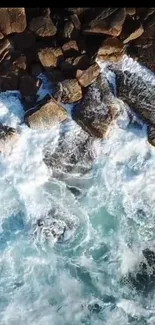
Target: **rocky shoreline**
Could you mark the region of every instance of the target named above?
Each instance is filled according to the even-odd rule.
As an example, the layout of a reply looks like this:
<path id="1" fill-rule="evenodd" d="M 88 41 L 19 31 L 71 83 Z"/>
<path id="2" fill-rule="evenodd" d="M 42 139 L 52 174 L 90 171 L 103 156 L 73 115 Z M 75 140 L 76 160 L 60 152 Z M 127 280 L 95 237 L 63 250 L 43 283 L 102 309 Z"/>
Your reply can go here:
<path id="1" fill-rule="evenodd" d="M 155 62 L 154 58 L 155 34 L 154 30 L 155 18 L 155 8 L 0 8 L 0 91 L 16 90 L 20 91 L 21 97 L 25 112 L 24 122 L 31 128 L 47 129 L 68 119 L 63 104 L 77 103 L 72 117 L 90 137 L 101 138 L 105 136 L 109 126 L 119 113 L 117 98 L 113 95 L 109 84 L 106 78 L 100 74 L 101 69 L 97 62 L 117 63 L 122 59 L 123 55 L 127 54 L 154 71 Z M 154 104 L 154 96 L 145 99 L 137 97 L 137 91 L 133 92 L 133 97 L 129 98 L 129 87 L 133 87 L 130 82 L 134 75 L 130 76 L 124 85 L 125 76 L 120 77 L 119 67 L 116 72 L 118 82 L 118 96 L 133 108 L 140 116 L 144 120 L 148 123 L 148 139 L 150 143 L 154 144 Z M 38 75 L 43 72 L 54 86 L 53 96 L 46 96 L 39 103 L 37 94 L 42 82 Z M 2 134 L 7 134 L 7 129 L 1 125 Z M 98 94 L 94 96 L 95 90 Z M 142 99 L 145 108 L 141 103 Z"/>

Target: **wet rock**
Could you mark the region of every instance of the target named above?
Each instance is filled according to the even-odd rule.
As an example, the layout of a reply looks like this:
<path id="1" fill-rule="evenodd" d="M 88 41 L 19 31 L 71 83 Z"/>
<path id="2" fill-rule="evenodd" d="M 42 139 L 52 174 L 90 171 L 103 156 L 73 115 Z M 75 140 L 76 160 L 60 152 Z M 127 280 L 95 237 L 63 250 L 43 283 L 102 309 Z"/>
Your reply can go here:
<path id="1" fill-rule="evenodd" d="M 18 69 L 25 71 L 27 68 L 27 63 L 26 56 L 22 55 L 18 57 L 13 61 L 13 65 Z"/>
<path id="2" fill-rule="evenodd" d="M 75 57 L 76 56 L 79 54 L 79 48 L 76 41 L 74 40 L 70 40 L 72 41 L 67 42 L 62 46 L 62 50 L 65 58 L 73 56 Z"/>
<path id="3" fill-rule="evenodd" d="M 8 154 L 16 142 L 19 138 L 19 134 L 17 133 L 16 129 L 13 128 L 5 125 L 2 125 L 0 122 L 0 153 L 7 154 Z"/>
<path id="4" fill-rule="evenodd" d="M 142 73 L 133 69 L 124 69 L 124 71 L 121 70 L 121 64 L 119 67 L 117 64 L 111 69 L 116 73 L 117 94 L 120 98 L 128 104 L 139 116 L 141 118 L 146 121 L 150 124 L 155 126 L 155 85 L 152 81 L 153 77 L 150 71 L 150 79 L 148 75 L 146 81 L 146 72 Z"/>
<path id="5" fill-rule="evenodd" d="M 77 70 L 76 77 L 79 83 L 82 87 L 86 87 L 90 85 L 96 80 L 99 75 L 100 71 L 100 67 L 96 63 L 92 65 L 87 69 L 82 71 L 83 70 Z"/>
<path id="6" fill-rule="evenodd" d="M 26 28 L 26 21 L 25 8 L 0 8 L 0 30 L 4 35 L 8 35 L 14 33 L 19 33 L 23 32 Z"/>
<path id="7" fill-rule="evenodd" d="M 79 101 L 82 97 L 82 90 L 76 79 L 67 79 L 63 81 L 58 83 L 56 87 L 56 91 L 55 92 L 54 97 L 57 101 L 65 103 L 73 103 Z"/>
<path id="8" fill-rule="evenodd" d="M 88 307 L 89 311 L 96 313 L 98 313 L 103 309 L 102 306 L 101 306 L 97 303 L 93 303 L 95 304 L 89 304 Z"/>
<path id="9" fill-rule="evenodd" d="M 52 169 L 53 176 L 57 178 L 62 178 L 68 175 L 73 177 L 73 175 L 77 176 L 85 174 L 91 170 L 94 158 L 93 143 L 93 139 L 84 131 L 77 125 L 72 129 L 67 129 L 67 131 L 61 134 L 58 143 L 54 149 L 52 143 L 47 143 L 47 144 L 44 150 L 44 161 L 47 166 Z"/>
<path id="10" fill-rule="evenodd" d="M 68 58 L 72 60 L 71 61 L 70 63 L 77 69 L 84 70 L 88 69 L 88 68 L 90 65 L 90 60 L 88 56 L 86 55 L 81 55 L 79 56 L 75 57 L 77 58 Z"/>
<path id="11" fill-rule="evenodd" d="M 55 35 L 57 31 L 57 29 L 54 25 L 52 19 L 51 20 L 50 16 L 40 16 L 32 19 L 29 23 L 28 28 L 32 31 L 38 36 L 43 37 L 50 37 Z"/>
<path id="12" fill-rule="evenodd" d="M 66 225 L 64 221 L 59 219 L 51 219 L 45 218 L 47 219 L 39 219 L 37 222 L 37 226 L 38 224 L 40 234 L 39 234 L 42 239 L 49 240 L 52 238 L 56 239 L 57 241 L 61 241 L 63 240 L 66 229 Z"/>
<path id="13" fill-rule="evenodd" d="M 148 126 L 147 130 L 148 134 L 148 142 L 153 146 L 155 146 L 155 127 L 151 126 Z"/>
<path id="14" fill-rule="evenodd" d="M 84 33 L 93 34 L 105 34 L 117 37 L 118 36 L 121 34 L 122 28 L 124 22 L 126 17 L 126 13 L 125 8 L 120 8 L 116 10 L 116 11 L 106 18 L 102 19 L 97 19 L 93 21 L 84 29 Z"/>
<path id="15" fill-rule="evenodd" d="M 42 105 L 42 103 L 38 105 L 25 113 L 25 123 L 30 127 L 35 129 L 39 128 L 40 129 L 49 129 L 57 125 L 61 122 L 67 118 L 67 114 L 63 107 L 52 97 L 52 98 Z"/>
<path id="16" fill-rule="evenodd" d="M 48 47 L 46 48 L 40 49 L 38 52 L 38 57 L 41 63 L 44 68 L 48 68 L 57 67 L 63 55 L 61 48 Z"/>
<path id="17" fill-rule="evenodd" d="M 98 137 L 100 138 L 104 137 L 107 131 L 109 126 L 115 117 L 117 113 L 117 103 L 112 96 L 109 84 L 105 76 L 100 74 L 97 79 L 92 85 L 88 87 L 81 102 L 75 107 L 72 113 L 73 119 L 87 132 L 92 136 Z"/>
<path id="18" fill-rule="evenodd" d="M 111 61 L 115 62 L 121 60 L 125 52 L 125 50 L 123 44 L 118 38 L 113 37 L 111 38 L 107 38 L 102 44 L 99 49 L 97 54 L 97 58 L 102 61 Z"/>

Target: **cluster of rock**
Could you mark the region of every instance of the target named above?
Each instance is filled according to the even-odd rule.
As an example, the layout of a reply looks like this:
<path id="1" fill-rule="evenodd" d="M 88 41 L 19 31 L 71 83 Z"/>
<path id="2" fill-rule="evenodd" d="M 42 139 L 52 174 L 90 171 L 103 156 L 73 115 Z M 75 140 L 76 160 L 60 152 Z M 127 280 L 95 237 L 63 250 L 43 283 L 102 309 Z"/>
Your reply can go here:
<path id="1" fill-rule="evenodd" d="M 72 117 L 89 137 L 104 138 L 108 128 L 118 113 L 117 101 L 112 94 L 109 84 L 105 77 L 100 75 L 100 68 L 96 60 L 112 62 L 118 62 L 126 52 L 153 70 L 154 62 L 154 36 L 155 8 L 0 8 L 0 91 L 13 90 L 20 90 L 25 111 L 25 123 L 32 128 L 48 129 L 68 119 L 63 104 L 77 103 Z M 124 86 L 124 74 L 121 80 L 123 86 L 118 85 L 118 96 L 138 111 L 143 119 L 148 121 L 147 112 L 153 110 L 154 100 L 149 105 L 149 110 L 146 101 L 146 109 L 138 106 L 141 101 L 135 92 L 129 99 L 130 77 L 126 95 L 124 90 L 120 91 Z M 53 97 L 48 95 L 41 101 L 37 103 L 37 94 L 42 82 L 38 76 L 41 72 L 45 73 L 54 85 L 54 92 Z M 153 130 L 149 128 L 149 139 L 151 139 Z"/>

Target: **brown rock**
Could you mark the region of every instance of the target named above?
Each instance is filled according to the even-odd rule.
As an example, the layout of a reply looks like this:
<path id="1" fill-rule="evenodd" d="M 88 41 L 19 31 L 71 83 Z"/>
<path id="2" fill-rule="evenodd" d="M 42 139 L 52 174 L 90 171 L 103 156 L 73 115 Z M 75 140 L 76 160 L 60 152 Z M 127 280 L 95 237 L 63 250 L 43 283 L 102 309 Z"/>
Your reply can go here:
<path id="1" fill-rule="evenodd" d="M 38 57 L 43 67 L 46 68 L 56 67 L 61 59 L 63 55 L 61 48 L 47 47 L 48 48 L 40 49 L 38 52 Z"/>
<path id="2" fill-rule="evenodd" d="M 62 37 L 64 38 L 68 38 L 68 39 L 72 38 L 75 30 L 74 24 L 70 21 L 69 21 L 67 22 L 66 22 L 63 30 Z"/>
<path id="3" fill-rule="evenodd" d="M 83 98 L 79 104 L 75 106 L 74 111 L 73 109 L 72 115 L 73 119 L 82 127 L 84 131 L 88 132 L 92 136 L 102 138 L 105 136 L 109 126 L 115 117 L 117 112 L 118 108 L 116 104 L 117 103 L 113 96 L 111 95 L 111 91 L 107 80 L 104 75 L 99 75 L 96 81 L 92 85 L 87 88 Z"/>
<path id="4" fill-rule="evenodd" d="M 126 10 L 126 14 L 130 16 L 134 16 L 136 13 L 136 8 L 131 7 L 129 8 L 125 8 Z"/>
<path id="5" fill-rule="evenodd" d="M 19 138 L 19 134 L 17 133 L 16 129 L 13 128 L 5 125 L 2 125 L 0 122 L 0 153 L 7 154 L 9 153 L 16 142 Z"/>
<path id="6" fill-rule="evenodd" d="M 4 36 L 0 31 L 0 40 L 4 38 Z"/>
<path id="7" fill-rule="evenodd" d="M 5 35 L 7 35 L 13 33 L 20 33 L 24 31 L 26 27 L 26 21 L 25 8 L 0 8 L 0 31 Z"/>
<path id="8" fill-rule="evenodd" d="M 96 79 L 98 76 L 100 72 L 100 67 L 95 63 L 86 70 L 82 71 L 81 70 L 77 70 L 77 79 L 79 83 L 82 87 L 86 87 L 93 83 Z"/>
<path id="9" fill-rule="evenodd" d="M 39 128 L 40 129 L 49 129 L 53 127 L 58 125 L 61 122 L 67 118 L 67 114 L 63 107 L 52 97 L 47 103 L 40 107 L 40 106 L 30 110 L 26 112 L 25 117 L 25 121 L 28 126 L 35 129 Z"/>
<path id="10" fill-rule="evenodd" d="M 35 78 L 27 74 L 26 74 L 24 75 L 20 78 L 20 80 L 19 89 L 22 95 L 26 97 L 28 96 L 32 96 L 36 95 L 36 93 L 39 87 L 38 87 L 39 85 L 37 83 L 38 80 Z"/>
<path id="11" fill-rule="evenodd" d="M 7 39 L 2 39 L 0 42 L 0 62 L 1 62 L 5 59 L 6 61 L 6 58 L 8 55 L 10 51 L 11 47 L 10 41 Z"/>
<path id="12" fill-rule="evenodd" d="M 137 38 L 138 38 L 143 34 L 144 30 L 143 26 L 142 25 L 139 21 L 130 19 L 127 19 L 123 27 L 121 38 L 122 40 L 123 38 L 123 43 L 126 44 L 131 41 L 132 41 Z"/>
<path id="13" fill-rule="evenodd" d="M 154 126 L 150 126 L 150 124 L 147 129 L 148 137 L 148 142 L 153 146 L 155 146 L 155 127 Z"/>
<path id="14" fill-rule="evenodd" d="M 41 17 L 36 17 L 31 20 L 28 26 L 30 30 L 34 32 L 37 36 L 44 37 L 50 37 L 56 34 L 57 30 L 58 29 L 54 26 L 53 22 L 49 16 L 39 16 Z"/>
<path id="15" fill-rule="evenodd" d="M 112 61 L 116 62 L 120 60 L 123 56 L 125 52 L 123 44 L 118 38 L 113 37 L 111 38 L 107 38 L 103 43 L 99 49 L 98 52 L 97 57 L 99 60 L 108 61 Z"/>
<path id="16" fill-rule="evenodd" d="M 99 20 L 94 21 L 89 24 L 87 28 L 84 29 L 84 33 L 89 34 L 105 34 L 117 37 L 118 36 L 121 34 L 123 24 L 125 20 L 126 16 L 126 12 L 125 8 L 119 8 L 119 9 L 105 19 Z"/>
<path id="17" fill-rule="evenodd" d="M 76 79 L 67 79 L 63 81 L 58 83 L 56 89 L 54 96 L 55 99 L 60 102 L 67 103 L 73 103 L 79 101 L 82 97 L 82 90 Z"/>
<path id="18" fill-rule="evenodd" d="M 70 40 L 72 41 L 67 42 L 62 46 L 62 50 L 65 57 L 76 56 L 77 56 L 78 53 L 79 55 L 79 49 L 77 44 L 75 40 Z"/>

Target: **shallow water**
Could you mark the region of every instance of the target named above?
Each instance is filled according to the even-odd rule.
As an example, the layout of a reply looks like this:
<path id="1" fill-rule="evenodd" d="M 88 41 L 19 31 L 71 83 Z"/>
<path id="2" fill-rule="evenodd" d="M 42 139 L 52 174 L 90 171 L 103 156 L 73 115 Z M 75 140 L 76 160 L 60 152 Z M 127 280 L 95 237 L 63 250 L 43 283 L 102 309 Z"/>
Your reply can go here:
<path id="1" fill-rule="evenodd" d="M 53 141 L 53 149 L 58 140 L 59 134 L 58 127 L 49 131 L 32 130 L 21 124 L 23 120 L 23 110 L 19 98 L 19 94 L 14 92 L 8 92 L 0 96 L 0 122 L 19 128 L 20 138 L 9 156 L 0 156 L 0 310 L 0 325 L 7 325 L 96 325 L 129 325 L 153 325 L 155 321 L 155 310 L 154 306 L 155 290 L 145 295 L 138 294 L 134 289 L 121 282 L 123 277 L 130 269 L 134 272 L 141 259 L 143 249 L 147 247 L 155 250 L 155 223 L 154 219 L 155 209 L 155 149 L 147 143 L 146 126 L 141 123 L 141 128 L 128 125 L 127 113 L 117 120 L 112 126 L 106 140 L 96 144 L 99 154 L 94 162 L 93 170 L 82 178 L 82 192 L 81 196 L 75 196 L 67 187 L 64 182 L 53 179 L 51 174 L 43 162 L 43 148 L 47 141 Z M 43 236 L 36 236 L 36 220 L 48 214 L 51 209 L 56 209 L 66 224 L 70 224 L 70 229 L 62 241 L 58 242 L 54 239 L 47 241 Z M 124 59 L 124 67 L 131 69 L 133 60 Z M 145 68 L 145 77 L 155 82 L 154 76 L 150 76 Z M 138 73 L 143 73 L 142 69 L 136 62 L 135 67 Z M 50 87 L 44 79 L 44 94 Z M 74 130 L 77 125 L 72 120 L 69 127 Z M 69 104 L 67 108 L 69 114 L 72 108 Z M 109 72 L 109 78 L 113 77 Z M 95 308 L 95 302 L 99 307 Z"/>

